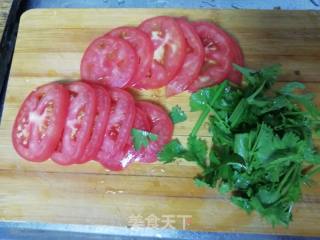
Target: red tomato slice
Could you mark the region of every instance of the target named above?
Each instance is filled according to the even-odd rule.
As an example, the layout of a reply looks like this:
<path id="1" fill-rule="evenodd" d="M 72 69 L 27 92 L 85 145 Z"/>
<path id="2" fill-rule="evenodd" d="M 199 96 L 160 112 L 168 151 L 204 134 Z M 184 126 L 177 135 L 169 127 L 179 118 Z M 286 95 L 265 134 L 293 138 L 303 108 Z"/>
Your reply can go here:
<path id="1" fill-rule="evenodd" d="M 81 158 L 77 163 L 82 163 L 86 162 L 95 158 L 98 152 L 103 141 L 106 129 L 109 116 L 110 108 L 110 102 L 111 102 L 109 93 L 104 87 L 97 85 L 93 85 L 91 86 L 95 89 L 97 104 L 97 110 L 91 134 L 91 137 L 89 141 Z"/>
<path id="2" fill-rule="evenodd" d="M 39 87 L 28 96 L 24 101 L 16 117 L 12 132 L 12 139 L 14 148 L 21 157 L 30 161 L 40 162 L 48 159 L 54 151 L 58 144 L 63 131 L 64 121 L 68 112 L 69 98 L 69 93 L 62 85 L 53 83 Z"/>
<path id="3" fill-rule="evenodd" d="M 121 170 L 129 166 L 129 164 L 133 162 L 138 158 L 142 151 L 138 151 L 138 152 L 134 149 L 132 139 L 130 135 L 129 138 L 123 150 L 119 152 L 113 156 L 113 169 L 120 170 Z M 149 131 L 151 130 L 151 123 L 147 116 L 147 114 L 138 107 L 136 105 L 136 112 L 133 127 L 134 128 L 142 130 Z"/>
<path id="4" fill-rule="evenodd" d="M 129 84 L 130 86 L 134 86 L 143 78 L 147 75 L 151 67 L 153 55 L 153 46 L 151 41 L 147 34 L 143 32 L 139 29 L 134 27 L 121 27 L 114 29 L 106 35 L 109 36 L 118 37 L 123 39 L 129 42 L 136 52 L 138 59 L 138 64 L 136 73 L 132 80 Z"/>
<path id="5" fill-rule="evenodd" d="M 93 81 L 97 83 L 103 84 L 110 87 L 123 87 L 127 86 L 134 76 L 137 68 L 138 61 L 137 56 L 135 50 L 131 47 L 129 43 L 122 39 L 114 37 L 108 36 L 109 37 L 103 36 L 93 41 L 87 49 L 84 54 L 81 63 L 81 78 L 84 80 Z"/>
<path id="6" fill-rule="evenodd" d="M 136 106 L 136 114 L 133 127 L 134 128 L 141 130 L 147 131 L 151 131 L 151 127 L 152 127 L 150 119 L 148 117 L 147 113 L 142 110 L 139 106 Z"/>
<path id="7" fill-rule="evenodd" d="M 160 107 L 154 104 L 144 101 L 137 102 L 137 106 L 147 113 L 149 119 L 150 119 L 152 127 L 150 131 L 158 136 L 158 140 L 153 142 L 151 141 L 147 147 L 143 150 L 139 157 L 136 158 L 136 161 L 147 163 L 155 162 L 157 159 L 157 154 L 163 147 L 166 144 L 171 140 L 173 133 L 173 124 L 170 118 L 166 112 Z"/>
<path id="8" fill-rule="evenodd" d="M 154 49 L 153 58 L 151 69 L 148 75 L 140 81 L 137 87 L 142 88 L 149 89 L 158 88 L 166 85 L 175 75 L 178 71 L 182 65 L 185 57 L 186 51 L 186 45 L 184 36 L 182 31 L 178 24 L 173 18 L 165 16 L 161 16 L 148 19 L 141 23 L 139 27 L 142 31 L 146 32 L 150 38 L 153 44 Z"/>
<path id="9" fill-rule="evenodd" d="M 234 53 L 233 52 L 233 44 L 230 36 L 220 28 L 212 23 L 202 22 L 197 22 L 193 24 L 201 40 L 204 47 L 205 53 L 205 58 L 204 63 L 201 69 L 199 77 L 189 86 L 189 91 L 195 91 L 201 88 L 207 87 L 216 84 L 220 83 L 225 80 L 228 75 L 232 69 L 231 65 L 233 60 Z"/>
<path id="10" fill-rule="evenodd" d="M 60 143 L 56 151 L 51 156 L 52 160 L 59 164 L 63 165 L 67 165 L 71 164 L 76 163 L 80 160 L 84 152 L 86 146 L 90 139 L 91 134 L 94 121 L 96 114 L 96 99 L 95 90 L 89 85 L 83 82 L 74 82 L 67 85 L 66 86 L 70 93 L 70 103 L 67 117 L 65 123 L 63 135 Z"/>
<path id="11" fill-rule="evenodd" d="M 111 109 L 108 123 L 106 131 L 103 142 L 99 151 L 96 158 L 102 165 L 108 169 L 113 170 L 119 170 L 119 160 L 114 158 L 114 155 L 123 152 L 126 144 L 128 140 L 133 123 L 135 115 L 135 105 L 133 97 L 127 92 L 123 90 L 119 89 L 110 89 L 111 97 Z"/>
<path id="12" fill-rule="evenodd" d="M 183 32 L 186 40 L 187 45 L 186 56 L 182 67 L 177 74 L 169 83 L 166 88 L 166 95 L 169 97 L 180 93 L 186 90 L 193 81 L 197 78 L 203 63 L 204 59 L 204 51 L 201 40 L 191 24 L 186 20 L 181 18 L 176 20 Z"/>

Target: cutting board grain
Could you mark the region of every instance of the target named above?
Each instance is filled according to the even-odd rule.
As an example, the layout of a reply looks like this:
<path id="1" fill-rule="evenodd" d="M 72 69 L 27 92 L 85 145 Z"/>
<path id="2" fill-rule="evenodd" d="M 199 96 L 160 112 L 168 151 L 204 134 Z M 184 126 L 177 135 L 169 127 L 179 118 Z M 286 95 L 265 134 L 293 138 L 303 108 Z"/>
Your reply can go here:
<path id="1" fill-rule="evenodd" d="M 196 188 L 191 181 L 198 170 L 196 166 L 182 161 L 167 166 L 157 163 L 149 165 L 135 164 L 121 172 L 108 172 L 94 162 L 78 166 L 62 167 L 49 162 L 35 164 L 21 160 L 13 150 L 10 133 L 13 120 L 21 103 L 28 93 L 38 85 L 57 80 L 75 80 L 79 78 L 79 66 L 82 53 L 90 41 L 114 27 L 125 25 L 135 25 L 147 18 L 159 15 L 186 16 L 192 20 L 207 20 L 216 22 L 238 39 L 245 53 L 247 65 L 253 68 L 274 63 L 281 63 L 284 67 L 282 81 L 300 80 L 307 82 L 308 88 L 320 94 L 320 67 L 320 13 L 315 12 L 257 11 L 235 11 L 164 9 L 44 9 L 29 11 L 22 15 L 5 103 L 5 108 L 0 130 L 0 219 L 6 220 L 39 221 L 53 223 L 98 224 L 118 226 L 127 226 L 134 215 L 145 217 L 153 214 L 160 219 L 166 215 L 173 215 L 174 227 L 181 229 L 182 225 L 177 215 L 190 215 L 192 219 L 188 220 L 187 229 L 203 231 L 220 231 L 270 233 L 300 235 L 320 235 L 320 186 L 306 190 L 302 201 L 296 205 L 294 212 L 294 221 L 289 228 L 273 228 L 264 222 L 255 214 L 249 215 L 230 204 L 227 198 L 219 196 L 214 190 Z M 133 92 L 138 99 L 150 99 L 160 103 L 168 109 L 177 104 L 181 105 L 189 116 L 188 121 L 177 125 L 174 134 L 184 142 L 198 115 L 188 111 L 188 94 L 184 93 L 178 96 L 166 99 L 161 88 L 153 91 Z M 208 137 L 205 127 L 199 132 L 204 138 Z"/>

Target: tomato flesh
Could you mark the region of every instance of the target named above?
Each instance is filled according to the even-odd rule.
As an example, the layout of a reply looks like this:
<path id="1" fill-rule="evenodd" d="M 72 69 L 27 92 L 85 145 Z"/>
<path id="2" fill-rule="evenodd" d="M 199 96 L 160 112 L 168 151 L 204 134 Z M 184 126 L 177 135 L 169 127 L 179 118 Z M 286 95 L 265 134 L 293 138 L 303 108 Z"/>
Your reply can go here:
<path id="1" fill-rule="evenodd" d="M 91 81 L 105 85 L 109 87 L 118 87 L 120 88 L 128 86 L 128 85 L 134 76 L 137 69 L 138 59 L 135 51 L 128 42 L 122 39 L 115 37 L 107 36 L 103 36 L 93 41 L 87 49 L 83 56 L 81 63 L 81 78 L 84 80 Z"/>
<path id="2" fill-rule="evenodd" d="M 118 165 L 116 169 L 121 170 L 127 167 L 133 162 L 139 160 L 139 158 L 143 151 L 143 149 L 136 151 L 134 148 L 131 136 L 130 136 L 126 145 L 123 151 L 118 154 L 114 155 L 114 160 L 117 160 Z M 151 129 L 151 123 L 146 113 L 141 109 L 137 106 L 136 105 L 136 110 L 135 119 L 133 124 L 133 128 L 146 131 L 150 131 Z"/>
<path id="3" fill-rule="evenodd" d="M 184 34 L 186 40 L 187 46 L 186 56 L 183 64 L 181 68 L 177 74 L 169 83 L 166 87 L 166 93 L 167 97 L 175 95 L 185 91 L 198 76 L 204 60 L 204 51 L 201 40 L 191 24 L 186 20 L 181 18 L 176 20 L 181 28 Z"/>
<path id="4" fill-rule="evenodd" d="M 151 41 L 147 34 L 143 32 L 139 29 L 134 27 L 120 27 L 114 29 L 106 35 L 121 38 L 125 40 L 133 47 L 137 54 L 138 59 L 138 63 L 137 68 L 135 75 L 132 80 L 129 84 L 131 86 L 135 86 L 142 79 L 147 75 L 151 67 L 153 55 L 153 46 Z"/>
<path id="5" fill-rule="evenodd" d="M 166 85 L 175 75 L 178 71 L 182 65 L 185 57 L 186 51 L 186 45 L 184 36 L 182 31 L 175 19 L 171 17 L 163 16 L 148 19 L 141 23 L 139 27 L 142 31 L 146 32 L 151 40 L 154 48 L 152 65 L 148 75 L 140 81 L 137 85 L 138 88 L 152 89 L 161 87 Z"/>
<path id="6" fill-rule="evenodd" d="M 98 153 L 96 158 L 105 168 L 116 171 L 121 169 L 119 169 L 119 160 L 114 158 L 114 155 L 118 154 L 124 151 L 124 148 L 129 138 L 135 115 L 135 109 L 134 100 L 132 96 L 127 92 L 123 90 L 119 89 L 110 89 L 111 99 L 111 109 L 107 126 L 103 142 Z"/>
<path id="7" fill-rule="evenodd" d="M 12 139 L 14 148 L 21 157 L 30 161 L 40 162 L 48 159 L 54 151 L 58 144 L 63 130 L 64 120 L 67 114 L 69 102 L 69 93 L 62 85 L 53 83 L 39 87 L 27 97 L 20 108 L 15 121 L 12 132 Z"/>
<path id="8" fill-rule="evenodd" d="M 73 164 L 79 162 L 85 150 L 87 143 L 89 142 L 96 113 L 96 97 L 95 90 L 89 85 L 83 82 L 74 82 L 67 85 L 66 86 L 70 93 L 70 103 L 67 117 L 65 121 L 64 130 L 61 141 L 56 151 L 52 155 L 52 160 L 59 164 L 64 165 L 68 165 Z"/>
<path id="9" fill-rule="evenodd" d="M 233 44 L 229 35 L 220 28 L 212 23 L 202 22 L 197 22 L 192 24 L 193 25 L 201 40 L 205 51 L 205 58 L 204 63 L 200 71 L 199 77 L 190 85 L 188 89 L 193 92 L 198 90 L 198 89 L 214 85 L 220 83 L 225 80 L 228 75 L 232 69 L 232 63 L 234 55 L 233 50 Z"/>
<path id="10" fill-rule="evenodd" d="M 97 85 L 93 85 L 94 90 L 95 89 L 97 104 L 97 109 L 95 118 L 92 130 L 90 139 L 81 158 L 77 163 L 83 163 L 94 159 L 99 150 L 104 138 L 104 133 L 105 133 L 109 116 L 110 108 L 110 102 L 111 102 L 109 93 L 104 87 Z"/>
<path id="11" fill-rule="evenodd" d="M 136 159 L 136 161 L 147 163 L 151 163 L 157 161 L 157 154 L 163 147 L 166 144 L 171 140 L 173 133 L 173 124 L 170 118 L 166 112 L 160 107 L 156 105 L 149 102 L 143 101 L 137 103 L 138 107 L 147 113 L 148 118 L 151 123 L 151 128 L 150 132 L 155 133 L 158 137 L 157 141 L 151 141 L 148 145 Z"/>

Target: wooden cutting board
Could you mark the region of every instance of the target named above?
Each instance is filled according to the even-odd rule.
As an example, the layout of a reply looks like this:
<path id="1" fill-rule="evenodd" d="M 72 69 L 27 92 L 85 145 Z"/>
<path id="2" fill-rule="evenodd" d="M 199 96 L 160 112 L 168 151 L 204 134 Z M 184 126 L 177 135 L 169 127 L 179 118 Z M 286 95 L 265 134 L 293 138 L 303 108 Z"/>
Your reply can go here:
<path id="1" fill-rule="evenodd" d="M 212 190 L 198 188 L 193 185 L 192 178 L 198 171 L 197 167 L 189 163 L 183 162 L 167 165 L 157 163 L 149 165 L 135 164 L 121 172 L 108 172 L 95 162 L 78 166 L 62 167 L 54 164 L 50 161 L 40 164 L 30 163 L 19 158 L 11 144 L 11 127 L 19 106 L 28 93 L 38 85 L 57 80 L 75 80 L 79 78 L 79 68 L 81 56 L 90 41 L 114 27 L 125 25 L 136 25 L 144 19 L 159 15 L 186 16 L 192 20 L 204 20 L 215 21 L 238 39 L 245 54 L 247 65 L 253 68 L 274 63 L 280 63 L 284 65 L 283 81 L 298 80 L 309 82 L 307 87 L 320 94 L 320 85 L 316 82 L 320 81 L 320 12 L 257 11 L 160 9 L 52 9 L 29 11 L 22 15 L 5 103 L 5 108 L 0 130 L 0 219 L 5 220 L 17 220 L 56 223 L 97 224 L 117 226 L 127 226 L 135 222 L 139 216 L 144 220 L 151 215 L 159 219 L 158 225 L 163 228 L 166 216 L 170 214 L 175 228 L 182 229 L 182 216 L 189 216 L 185 229 L 204 231 L 222 231 L 268 233 L 303 235 L 320 235 L 320 189 L 318 185 L 311 190 L 306 188 L 302 201 L 296 205 L 294 212 L 294 221 L 289 228 L 278 227 L 274 229 L 263 221 L 256 214 L 248 215 Z M 189 116 L 188 122 L 176 125 L 174 134 L 184 142 L 198 115 L 189 112 L 187 93 L 167 99 L 163 96 L 163 89 L 145 92 L 134 92 L 137 98 L 148 99 L 159 102 L 168 109 L 179 103 Z M 203 137 L 207 137 L 207 129 L 202 129 L 200 133 Z"/>

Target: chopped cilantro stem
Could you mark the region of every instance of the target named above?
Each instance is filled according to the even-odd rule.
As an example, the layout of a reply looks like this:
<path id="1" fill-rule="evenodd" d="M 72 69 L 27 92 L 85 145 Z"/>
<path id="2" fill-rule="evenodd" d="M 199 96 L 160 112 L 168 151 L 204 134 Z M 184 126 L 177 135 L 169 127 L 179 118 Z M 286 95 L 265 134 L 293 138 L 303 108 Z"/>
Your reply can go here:
<path id="1" fill-rule="evenodd" d="M 213 115 L 219 122 L 224 123 L 224 122 L 220 117 L 214 108 L 212 108 L 209 104 L 208 107 L 213 114 Z"/>
<path id="2" fill-rule="evenodd" d="M 192 130 L 191 134 L 189 135 L 193 136 L 196 136 L 199 130 L 207 118 L 210 112 L 210 107 L 207 107 L 201 114 Z M 218 88 L 209 105 L 212 106 L 218 99 L 222 94 L 225 87 L 225 85 L 224 84 L 220 84 Z"/>
<path id="3" fill-rule="evenodd" d="M 278 187 L 278 191 L 282 193 L 282 190 L 285 185 L 287 182 L 287 181 L 292 173 L 292 171 L 293 173 L 296 169 L 295 165 L 292 165 L 289 170 L 283 178 L 280 183 Z"/>

